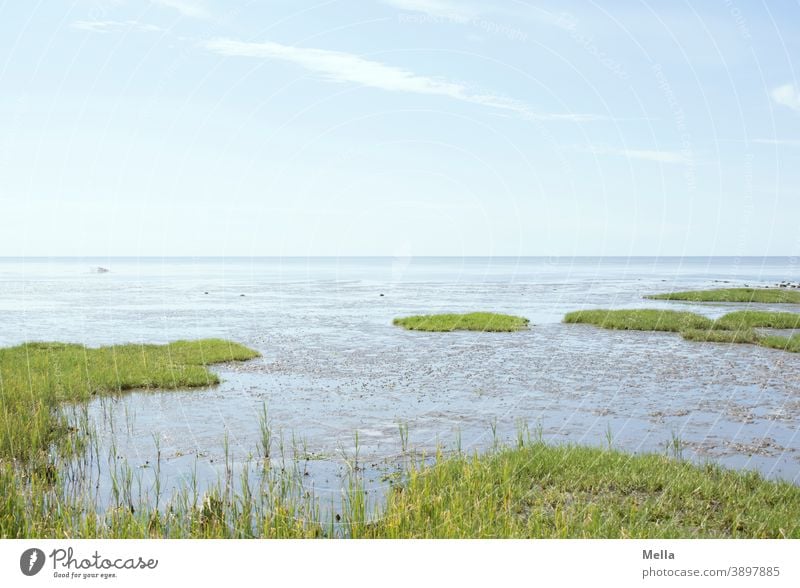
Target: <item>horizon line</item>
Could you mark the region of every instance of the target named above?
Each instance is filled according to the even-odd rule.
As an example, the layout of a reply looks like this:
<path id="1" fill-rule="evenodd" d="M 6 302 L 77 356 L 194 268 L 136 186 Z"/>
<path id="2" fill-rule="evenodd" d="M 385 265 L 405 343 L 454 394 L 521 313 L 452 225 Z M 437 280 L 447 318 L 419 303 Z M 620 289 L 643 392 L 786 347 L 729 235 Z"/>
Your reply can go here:
<path id="1" fill-rule="evenodd" d="M 0 256 L 0 260 L 53 259 L 73 260 L 78 259 L 332 259 L 396 259 L 400 258 L 445 259 L 561 259 L 636 259 L 640 258 L 699 259 L 721 258 L 740 259 L 800 258 L 798 254 L 770 255 L 765 254 L 759 255 L 676 255 L 652 254 L 630 255 L 479 255 L 300 255 L 121 255 L 103 255 L 89 254 L 87 255 L 36 255 Z"/>

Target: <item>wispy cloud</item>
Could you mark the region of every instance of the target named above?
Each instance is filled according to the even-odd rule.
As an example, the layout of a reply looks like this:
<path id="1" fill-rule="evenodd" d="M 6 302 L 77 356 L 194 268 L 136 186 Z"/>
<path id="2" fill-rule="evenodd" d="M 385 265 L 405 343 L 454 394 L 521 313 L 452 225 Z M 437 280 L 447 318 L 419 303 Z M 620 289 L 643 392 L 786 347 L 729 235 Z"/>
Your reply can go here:
<path id="1" fill-rule="evenodd" d="M 130 29 L 134 29 L 143 32 L 161 32 L 165 30 L 158 26 L 133 20 L 121 21 L 105 21 L 93 20 L 89 21 L 80 20 L 71 22 L 69 27 L 80 30 L 97 33 L 107 33 Z"/>
<path id="2" fill-rule="evenodd" d="M 420 12 L 432 17 L 439 18 L 457 20 L 469 20 L 477 16 L 479 12 L 476 7 L 468 5 L 463 2 L 456 2 L 452 0 L 383 0 L 383 3 L 410 12 Z"/>
<path id="3" fill-rule="evenodd" d="M 149 0 L 154 4 L 177 10 L 183 15 L 191 18 L 204 19 L 210 18 L 212 14 L 205 4 L 197 0 Z"/>
<path id="4" fill-rule="evenodd" d="M 800 112 L 800 91 L 796 85 L 792 84 L 786 84 L 777 87 L 772 90 L 771 95 L 772 99 L 778 104 L 788 107 L 796 111 Z"/>
<path id="5" fill-rule="evenodd" d="M 388 91 L 440 96 L 487 107 L 501 111 L 513 113 L 528 120 L 589 122 L 608 118 L 600 115 L 575 113 L 561 114 L 536 112 L 523 102 L 495 94 L 474 92 L 461 83 L 416 74 L 408 70 L 363 58 L 354 54 L 328 50 L 295 47 L 272 42 L 243 42 L 227 39 L 215 39 L 206 42 L 204 47 L 213 52 L 225 56 L 258 58 L 292 63 L 331 81 L 356 84 Z"/>

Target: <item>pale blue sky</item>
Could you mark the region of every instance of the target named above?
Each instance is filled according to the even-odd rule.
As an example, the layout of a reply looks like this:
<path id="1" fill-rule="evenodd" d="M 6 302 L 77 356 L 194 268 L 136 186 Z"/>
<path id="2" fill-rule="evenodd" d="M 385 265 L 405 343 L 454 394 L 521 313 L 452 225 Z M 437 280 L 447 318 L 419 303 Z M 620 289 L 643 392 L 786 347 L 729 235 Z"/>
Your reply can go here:
<path id="1" fill-rule="evenodd" d="M 70 2 L 0 2 L 0 255 L 800 255 L 800 79 L 792 56 L 800 56 L 800 4 L 796 1 L 610 2 L 403 0 L 363 1 L 81 0 Z"/>

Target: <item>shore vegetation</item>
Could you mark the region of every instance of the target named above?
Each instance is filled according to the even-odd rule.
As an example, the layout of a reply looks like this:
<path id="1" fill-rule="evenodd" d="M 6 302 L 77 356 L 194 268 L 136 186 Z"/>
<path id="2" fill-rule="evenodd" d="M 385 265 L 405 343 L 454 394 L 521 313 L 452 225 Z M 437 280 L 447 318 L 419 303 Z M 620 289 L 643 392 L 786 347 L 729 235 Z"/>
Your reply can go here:
<path id="1" fill-rule="evenodd" d="M 788 483 L 767 481 L 755 474 L 737 472 L 710 465 L 698 466 L 663 455 L 633 455 L 609 449 L 574 446 L 553 446 L 538 442 L 527 446 L 501 450 L 485 456 L 459 456 L 441 461 L 432 467 L 413 470 L 406 485 L 389 495 L 384 514 L 372 525 L 357 527 L 355 535 L 376 538 L 667 538 L 800 537 L 800 488 Z"/>
<path id="2" fill-rule="evenodd" d="M 464 314 L 440 314 L 412 316 L 394 319 L 393 324 L 411 330 L 435 332 L 449 332 L 459 330 L 497 332 L 510 332 L 517 331 L 527 328 L 529 324 L 528 319 L 511 315 L 487 312 L 473 312 Z"/>
<path id="3" fill-rule="evenodd" d="M 565 323 L 589 323 L 606 329 L 623 330 L 660 331 L 680 332 L 691 329 L 704 329 L 711 328 L 713 324 L 712 320 L 694 313 L 668 310 L 646 309 L 637 309 L 633 310 L 585 310 L 568 313 L 564 318 Z"/>
<path id="4" fill-rule="evenodd" d="M 28 343 L 0 350 L 0 458 L 25 459 L 37 453 L 48 452 L 53 444 L 70 431 L 57 410 L 62 403 L 85 401 L 95 396 L 113 394 L 134 389 L 172 389 L 208 386 L 219 383 L 218 377 L 207 369 L 207 365 L 229 361 L 241 361 L 257 357 L 258 353 L 239 344 L 219 339 L 205 339 L 192 341 L 179 341 L 164 345 L 127 344 L 93 348 L 82 345 L 46 342 Z"/>
<path id="5" fill-rule="evenodd" d="M 623 309 L 619 310 L 585 310 L 568 313 L 562 320 L 566 323 L 583 323 L 590 324 L 606 329 L 648 331 L 666 331 L 680 333 L 686 340 L 717 343 L 752 344 L 792 352 L 800 352 L 800 333 L 792 333 L 788 336 L 763 331 L 764 329 L 795 330 L 800 329 L 800 313 L 756 311 L 746 310 L 731 312 L 715 320 L 691 312 L 655 309 Z"/>
<path id="6" fill-rule="evenodd" d="M 800 304 L 800 291 L 777 288 L 723 288 L 717 289 L 664 293 L 645 296 L 646 299 L 703 302 L 724 302 L 747 303 L 788 304 Z"/>

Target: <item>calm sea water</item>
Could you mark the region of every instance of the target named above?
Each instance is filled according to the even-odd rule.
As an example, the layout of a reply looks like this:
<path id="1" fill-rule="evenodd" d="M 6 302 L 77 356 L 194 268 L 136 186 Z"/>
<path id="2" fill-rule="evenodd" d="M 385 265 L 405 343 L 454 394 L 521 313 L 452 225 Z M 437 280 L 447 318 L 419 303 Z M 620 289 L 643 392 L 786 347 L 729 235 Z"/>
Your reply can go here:
<path id="1" fill-rule="evenodd" d="M 28 340 L 65 340 L 95 344 L 136 341 L 157 342 L 178 338 L 221 335 L 250 343 L 280 333 L 304 330 L 324 343 L 328 339 L 356 340 L 366 336 L 381 335 L 393 316 L 404 313 L 470 310 L 481 308 L 524 314 L 537 323 L 558 323 L 566 311 L 585 306 L 642 306 L 641 294 L 675 289 L 720 286 L 724 280 L 735 284 L 768 285 L 785 279 L 800 279 L 800 260 L 793 258 L 245 258 L 220 259 L 198 258 L 88 258 L 26 259 L 0 258 L 0 344 L 9 345 Z M 109 273 L 96 273 L 98 267 L 109 269 Z M 711 314 L 725 307 L 709 307 Z"/>
<path id="2" fill-rule="evenodd" d="M 644 294 L 674 290 L 743 285 L 764 286 L 800 278 L 800 262 L 794 258 L 271 258 L 69 259 L 0 259 L 0 346 L 36 340 L 60 340 L 94 345 L 210 337 L 225 337 L 259 349 L 264 357 L 241 365 L 218 367 L 224 383 L 205 390 L 133 393 L 89 405 L 101 442 L 135 466 L 153 462 L 157 439 L 164 462 L 162 471 L 177 485 L 195 467 L 201 480 L 215 480 L 226 435 L 235 458 L 244 460 L 258 447 L 260 408 L 267 402 L 273 425 L 315 457 L 310 474 L 317 491 L 337 493 L 345 455 L 354 450 L 355 431 L 377 493 L 383 488 L 382 477 L 400 451 L 399 425 L 408 426 L 411 446 L 422 452 L 441 446 L 481 451 L 497 439 L 511 440 L 522 425 L 553 441 L 611 445 L 631 452 L 663 451 L 678 438 L 686 458 L 715 461 L 730 467 L 756 469 L 769 477 L 800 481 L 800 440 L 796 431 L 800 412 L 800 356 L 746 345 L 691 343 L 669 333 L 614 332 L 560 322 L 565 313 L 576 309 L 652 307 L 686 309 L 714 317 L 747 305 L 643 301 Z M 534 325 L 520 333 L 416 333 L 392 327 L 392 318 L 408 314 L 489 310 L 527 316 Z M 111 427 L 109 414 L 129 426 Z"/>

